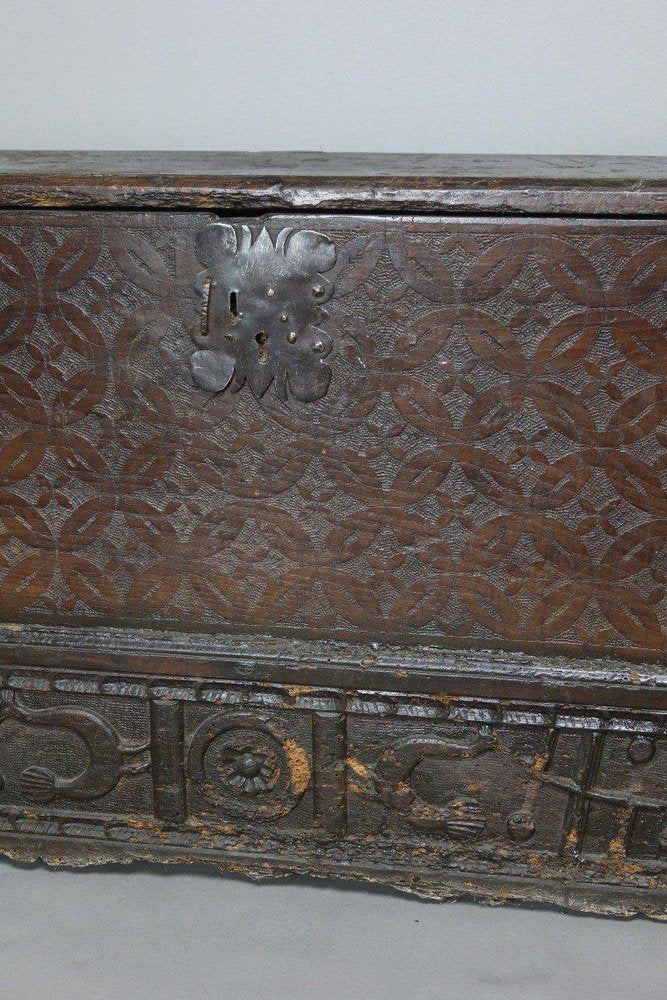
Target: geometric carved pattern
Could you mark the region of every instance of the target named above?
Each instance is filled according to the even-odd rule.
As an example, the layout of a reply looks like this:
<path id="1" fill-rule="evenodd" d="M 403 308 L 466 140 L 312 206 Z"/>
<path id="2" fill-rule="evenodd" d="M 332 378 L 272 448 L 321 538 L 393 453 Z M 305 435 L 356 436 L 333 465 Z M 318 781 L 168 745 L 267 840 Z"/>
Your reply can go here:
<path id="1" fill-rule="evenodd" d="M 303 402 L 244 385 L 236 392 L 211 393 L 192 385 L 192 333 L 202 311 L 195 243 L 209 216 L 4 212 L 0 221 L 0 612 L 5 619 L 73 623 L 123 622 L 209 629 L 228 626 L 306 636 L 381 637 L 564 654 L 589 650 L 653 661 L 664 656 L 667 580 L 665 223 L 600 220 L 376 220 L 359 217 L 299 217 L 297 231 L 316 229 L 336 247 L 325 328 L 333 346 L 325 361 L 332 374 L 324 397 Z M 286 220 L 263 220 L 274 247 Z M 247 221 L 256 240 L 263 229 Z"/>

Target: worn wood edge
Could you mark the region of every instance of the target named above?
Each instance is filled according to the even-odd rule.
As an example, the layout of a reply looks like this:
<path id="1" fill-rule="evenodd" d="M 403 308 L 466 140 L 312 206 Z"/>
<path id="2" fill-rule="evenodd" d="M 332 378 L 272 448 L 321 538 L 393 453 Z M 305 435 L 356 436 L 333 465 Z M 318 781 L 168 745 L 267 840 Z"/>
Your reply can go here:
<path id="1" fill-rule="evenodd" d="M 507 178 L 522 179 L 547 179 L 585 183 L 600 177 L 619 183 L 639 178 L 650 181 L 663 180 L 667 177 L 667 157 L 658 155 L 618 155 L 401 152 L 330 151 L 318 150 L 225 150 L 1 149 L 0 154 L 0 173 L 78 175 L 205 176 L 293 176 L 400 177 L 447 178 L 459 181 L 473 179 L 488 183 Z"/>
<path id="2" fill-rule="evenodd" d="M 327 639 L 288 639 L 262 635 L 187 633 L 99 627 L 59 627 L 10 623 L 0 623 L 0 663 L 18 667 L 162 675 L 178 677 L 308 686 L 316 688 L 337 687 L 420 694 L 471 694 L 476 697 L 535 697 L 534 686 L 543 685 L 545 699 L 585 705 L 597 702 L 623 708 L 667 709 L 667 667 L 658 664 L 608 659 L 535 655 L 489 650 L 458 650 L 429 646 L 402 646 L 373 642 L 353 644 Z"/>
<path id="3" fill-rule="evenodd" d="M 375 179 L 308 177 L 285 180 L 236 178 L 128 177 L 116 178 L 41 176 L 22 178 L 9 174 L 0 177 L 0 208 L 57 208 L 80 209 L 109 208 L 168 210 L 212 210 L 227 213 L 303 212 L 307 211 L 375 213 L 542 215 L 565 216 L 639 216 L 662 217 L 667 215 L 667 184 L 655 187 L 636 182 L 636 186 L 620 186 L 606 182 L 577 186 L 545 182 L 532 185 L 517 183 L 489 187 L 443 184 L 435 179 L 432 185 L 424 184 L 424 178 L 415 178 L 412 183 L 403 178 L 379 177 Z"/>
<path id="4" fill-rule="evenodd" d="M 263 882 L 295 876 L 379 885 L 408 896 L 439 903 L 469 900 L 492 906 L 520 903 L 554 906 L 566 911 L 616 917 L 640 917 L 667 922 L 667 891 L 642 889 L 640 895 L 634 887 L 597 883 L 562 883 L 504 875 L 486 875 L 445 870 L 436 878 L 379 868 L 375 872 L 344 863 L 336 864 L 318 857 L 316 864 L 307 858 L 278 856 L 265 853 L 252 857 L 232 853 L 228 859 L 221 859 L 219 852 L 200 850 L 184 853 L 182 847 L 152 847 L 124 844 L 116 848 L 92 839 L 74 844 L 67 838 L 50 837 L 46 840 L 23 833 L 14 837 L 5 833 L 0 838 L 0 855 L 23 864 L 43 863 L 54 868 L 86 869 L 107 865 L 125 865 L 142 862 L 179 866 L 205 865 L 213 871 L 238 874 L 254 881 Z"/>
<path id="5" fill-rule="evenodd" d="M 324 211 L 521 214 L 664 215 L 667 210 L 667 157 L 459 154 L 417 153 L 334 153 L 318 151 L 208 151 L 0 150 L 0 204 L 10 207 L 207 208 L 223 212 Z"/>

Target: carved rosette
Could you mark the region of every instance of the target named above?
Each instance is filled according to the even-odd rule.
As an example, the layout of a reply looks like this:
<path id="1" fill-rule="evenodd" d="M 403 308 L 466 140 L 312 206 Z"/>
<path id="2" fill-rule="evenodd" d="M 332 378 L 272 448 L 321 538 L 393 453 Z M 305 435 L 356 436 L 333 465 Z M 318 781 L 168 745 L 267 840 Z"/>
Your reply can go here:
<path id="1" fill-rule="evenodd" d="M 324 361 L 332 349 L 331 337 L 319 326 L 328 316 L 322 307 L 334 290 L 323 274 L 334 266 L 337 252 L 328 237 L 313 231 L 284 228 L 273 241 L 265 227 L 254 240 L 250 227 L 217 222 L 209 225 L 197 237 L 197 253 L 206 269 L 197 275 L 196 286 L 202 298 L 199 322 L 193 332 L 193 338 L 199 349 L 191 357 L 192 375 L 198 387 L 208 392 L 237 391 L 247 382 L 257 397 L 262 396 L 273 381 L 276 395 L 285 402 L 290 396 L 302 402 L 315 401 L 326 394 L 331 377 L 331 369 Z"/>
<path id="2" fill-rule="evenodd" d="M 188 757 L 188 773 L 191 780 L 207 800 L 227 814 L 235 816 L 270 820 L 287 814 L 298 804 L 311 781 L 311 771 L 307 755 L 300 743 L 289 738 L 264 716 L 241 712 L 220 712 L 203 721 L 191 738 Z"/>

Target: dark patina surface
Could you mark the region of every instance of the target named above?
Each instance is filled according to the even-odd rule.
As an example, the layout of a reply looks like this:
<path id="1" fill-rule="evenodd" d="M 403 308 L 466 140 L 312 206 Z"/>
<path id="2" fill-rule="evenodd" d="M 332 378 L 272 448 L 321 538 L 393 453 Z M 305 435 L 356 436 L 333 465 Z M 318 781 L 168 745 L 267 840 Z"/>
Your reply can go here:
<path id="1" fill-rule="evenodd" d="M 666 174 L 664 161 L 575 158 L 330 157 L 317 154 L 4 154 L 0 160 L 0 257 L 0 848 L 15 857 L 88 864 L 113 859 L 204 860 L 257 875 L 297 871 L 372 879 L 438 898 L 467 893 L 494 900 L 533 899 L 604 912 L 665 914 L 667 907 L 667 525 Z"/>

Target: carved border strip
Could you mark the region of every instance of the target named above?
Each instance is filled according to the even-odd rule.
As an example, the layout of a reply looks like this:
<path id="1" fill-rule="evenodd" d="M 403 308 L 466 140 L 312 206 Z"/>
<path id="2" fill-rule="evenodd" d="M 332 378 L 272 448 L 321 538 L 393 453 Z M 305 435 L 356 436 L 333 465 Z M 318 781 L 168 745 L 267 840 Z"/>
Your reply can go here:
<path id="1" fill-rule="evenodd" d="M 12 670 L 0 686 L 16 691 L 54 692 L 109 696 L 152 701 L 201 703 L 230 707 L 240 707 L 246 705 L 336 714 L 411 718 L 443 722 L 465 722 L 479 724 L 542 726 L 563 729 L 593 731 L 642 732 L 667 735 L 667 721 L 659 724 L 651 716 L 664 717 L 660 710 L 622 710 L 602 706 L 558 709 L 539 701 L 522 704 L 510 699 L 496 700 L 468 697 L 442 699 L 427 695 L 379 692 L 349 692 L 281 685 L 261 685 L 255 682 L 201 680 L 172 682 L 156 679 L 143 683 L 131 674 L 124 679 L 104 680 L 102 676 L 72 674 L 50 675 Z"/>
<path id="2" fill-rule="evenodd" d="M 649 762 L 667 733 L 667 716 L 657 711 L 552 704 L 355 690 L 349 691 L 210 679 L 186 680 L 91 672 L 50 672 L 13 667 L 0 672 L 0 698 L 5 705 L 31 698 L 25 713 L 36 712 L 33 703 L 67 695 L 70 711 L 103 725 L 98 699 L 147 705 L 150 761 L 139 755 L 137 768 L 120 757 L 113 787 L 123 773 L 131 782 L 149 769 L 153 800 L 152 813 L 94 813 L 62 795 L 55 802 L 37 797 L 37 804 L 0 803 L 0 849 L 21 857 L 51 855 L 64 843 L 76 859 L 102 860 L 117 856 L 200 858 L 250 870 L 268 867 L 321 872 L 325 866 L 383 880 L 429 886 L 438 893 L 464 870 L 476 879 L 529 880 L 518 894 L 527 899 L 564 891 L 565 885 L 634 887 L 633 906 L 642 909 L 643 893 L 661 884 L 665 873 L 664 855 L 625 858 L 638 810 L 667 817 L 667 805 L 659 798 L 606 789 L 598 774 L 605 739 L 624 737 L 631 766 Z M 546 760 L 526 770 L 532 788 L 551 787 L 566 804 L 557 852 L 529 845 L 536 826 L 529 807 L 515 809 L 506 819 L 510 845 L 531 847 L 528 854 L 513 856 L 511 849 L 475 851 L 489 819 L 487 807 L 468 795 L 435 806 L 412 784 L 415 767 L 426 761 L 475 761 L 498 747 L 494 733 L 498 730 L 550 734 L 551 755 L 560 737 L 572 739 L 583 770 L 563 774 Z M 583 849 L 589 810 L 599 802 L 618 810 L 617 834 L 604 858 Z M 398 825 L 391 837 L 369 836 L 357 827 L 359 802 L 383 807 Z M 372 772 L 349 755 L 368 722 L 370 746 L 378 746 Z M 259 773 L 264 797 L 232 803 L 230 792 Z M 217 756 L 227 770 L 213 788 L 204 755 L 222 734 Z M 282 717 L 311 721 L 312 744 L 306 753 L 297 723 L 280 723 Z M 122 737 L 124 712 L 112 728 L 126 757 L 131 746 Z M 36 711 L 52 713 L 57 728 L 59 706 Z M 103 799 L 106 788 L 90 796 Z M 135 744 L 131 756 L 145 749 Z"/>

